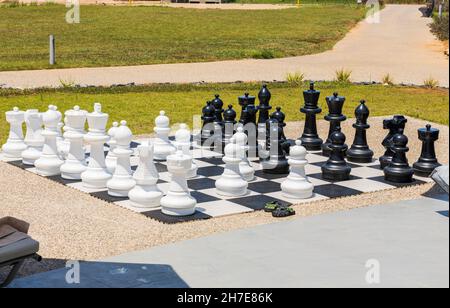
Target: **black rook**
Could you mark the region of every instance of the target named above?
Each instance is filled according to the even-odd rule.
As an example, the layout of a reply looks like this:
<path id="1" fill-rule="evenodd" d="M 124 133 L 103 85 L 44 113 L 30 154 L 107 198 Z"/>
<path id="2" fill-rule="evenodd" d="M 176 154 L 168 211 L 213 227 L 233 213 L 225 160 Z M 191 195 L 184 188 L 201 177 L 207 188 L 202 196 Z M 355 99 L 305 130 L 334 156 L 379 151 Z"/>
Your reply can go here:
<path id="1" fill-rule="evenodd" d="M 433 171 L 433 170 L 441 165 L 438 161 L 436 157 L 434 142 L 439 139 L 439 129 L 433 128 L 428 124 L 426 128 L 422 128 L 418 129 L 418 134 L 419 138 L 422 142 L 422 147 L 421 154 L 417 162 L 414 163 L 413 166 L 414 171 L 417 176 L 428 177 Z"/>

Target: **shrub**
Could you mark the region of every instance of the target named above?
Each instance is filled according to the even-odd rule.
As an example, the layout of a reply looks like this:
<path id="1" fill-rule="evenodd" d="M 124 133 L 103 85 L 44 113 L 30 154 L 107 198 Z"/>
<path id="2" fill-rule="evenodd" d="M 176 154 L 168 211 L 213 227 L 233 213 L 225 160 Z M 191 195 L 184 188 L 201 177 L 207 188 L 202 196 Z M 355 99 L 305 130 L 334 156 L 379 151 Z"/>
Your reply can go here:
<path id="1" fill-rule="evenodd" d="M 429 79 L 424 80 L 424 85 L 426 88 L 430 88 L 431 89 L 435 88 L 439 86 L 439 81 L 431 77 L 427 78 Z"/>
<path id="2" fill-rule="evenodd" d="M 381 82 L 386 85 L 393 85 L 394 83 L 394 81 L 391 75 L 389 73 L 385 75 L 382 78 Z"/>
<path id="3" fill-rule="evenodd" d="M 351 76 L 352 72 L 351 70 L 347 70 L 343 68 L 338 70 L 335 73 L 335 80 L 336 82 L 345 83 L 350 83 L 351 81 Z"/>
<path id="4" fill-rule="evenodd" d="M 288 73 L 286 76 L 286 80 L 288 84 L 298 86 L 302 84 L 304 80 L 305 76 L 303 72 L 298 71 L 293 73 Z"/>
<path id="5" fill-rule="evenodd" d="M 264 50 L 258 50 L 254 51 L 251 55 L 252 58 L 257 59 L 272 59 L 276 57 L 273 51 L 266 49 L 262 49 Z"/>
<path id="6" fill-rule="evenodd" d="M 434 21 L 433 22 L 430 26 L 431 28 L 431 32 L 437 36 L 440 40 L 448 40 L 449 38 L 449 14 L 445 14 L 440 18 L 437 16 L 434 17 Z"/>

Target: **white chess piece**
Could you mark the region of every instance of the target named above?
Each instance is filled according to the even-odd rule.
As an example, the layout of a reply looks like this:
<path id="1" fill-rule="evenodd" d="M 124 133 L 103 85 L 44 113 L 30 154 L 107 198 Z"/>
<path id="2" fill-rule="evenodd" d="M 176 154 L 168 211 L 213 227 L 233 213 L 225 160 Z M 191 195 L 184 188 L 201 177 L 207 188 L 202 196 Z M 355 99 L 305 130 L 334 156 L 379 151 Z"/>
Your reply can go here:
<path id="1" fill-rule="evenodd" d="M 27 149 L 27 146 L 24 141 L 22 126 L 25 120 L 25 114 L 22 110 L 21 112 L 18 107 L 14 107 L 12 111 L 8 111 L 5 113 L 6 117 L 6 121 L 10 124 L 9 136 L 6 143 L 2 147 L 3 154 L 6 158 L 15 159 L 19 160 L 23 151 Z"/>
<path id="2" fill-rule="evenodd" d="M 188 129 L 186 124 L 180 124 L 180 127 L 177 131 L 175 135 L 175 142 L 177 147 L 181 147 L 182 150 L 185 155 L 189 155 L 192 156 L 190 151 L 191 145 L 191 134 L 189 130 Z M 192 159 L 192 165 L 187 175 L 188 178 L 193 178 L 197 176 L 197 173 L 198 167 L 194 161 Z"/>
<path id="3" fill-rule="evenodd" d="M 85 134 L 85 127 L 87 111 L 81 110 L 79 106 L 75 106 L 73 109 L 65 112 L 64 138 L 69 142 L 69 150 L 66 161 L 61 167 L 61 177 L 65 179 L 76 180 L 81 180 L 81 174 L 87 169 L 87 165 L 85 157 L 84 143 L 83 138 Z"/>
<path id="4" fill-rule="evenodd" d="M 128 196 L 130 200 L 135 207 L 148 208 L 159 207 L 163 193 L 156 186 L 159 176 L 153 160 L 153 145 L 151 144 L 145 143 L 138 146 L 137 150 L 139 154 L 139 163 L 137 169 L 133 174 L 133 178 L 136 182 L 136 186 L 129 192 Z"/>
<path id="5" fill-rule="evenodd" d="M 108 152 L 105 160 L 106 166 L 108 170 L 111 174 L 113 174 L 115 170 L 117 162 L 117 157 L 114 153 L 114 148 L 115 150 L 116 143 L 114 135 L 118 128 L 119 124 L 118 122 L 114 122 L 113 121 L 112 126 L 108 131 L 108 135 L 110 136 L 110 139 L 108 143 L 109 147 L 109 151 Z"/>
<path id="6" fill-rule="evenodd" d="M 224 172 L 218 180 L 216 180 L 216 190 L 219 195 L 228 196 L 242 196 L 246 194 L 248 186 L 248 182 L 243 179 L 242 175 L 239 170 L 239 165 L 242 160 L 240 154 L 241 149 L 240 145 L 236 144 L 236 140 L 234 137 L 230 139 L 230 143 L 225 146 L 223 160 L 226 164 Z"/>
<path id="7" fill-rule="evenodd" d="M 284 182 L 282 182 L 281 187 L 283 194 L 287 197 L 293 199 L 304 199 L 312 197 L 314 188 L 313 184 L 308 181 L 305 172 L 305 166 L 309 163 L 306 159 L 307 151 L 301 144 L 301 140 L 296 140 L 296 145 L 290 148 L 290 156 L 288 162 L 290 166 L 290 172 L 288 176 Z"/>
<path id="8" fill-rule="evenodd" d="M 34 166 L 35 161 L 41 156 L 43 147 L 45 140 L 42 134 L 42 127 L 43 123 L 42 120 L 42 116 L 37 109 L 30 109 L 25 112 L 25 120 L 27 131 L 26 129 L 25 142 L 29 148 L 22 152 L 22 158 L 23 164 L 28 165 Z"/>
<path id="9" fill-rule="evenodd" d="M 246 152 L 248 148 L 247 144 L 248 138 L 246 134 L 245 134 L 242 126 L 237 127 L 237 132 L 232 136 L 236 139 L 236 143 L 239 147 L 240 146 L 239 156 L 241 159 L 241 163 L 240 161 L 239 168 L 240 172 L 245 180 L 248 182 L 253 181 L 255 177 L 255 171 L 253 167 L 251 165 L 247 157 Z"/>
<path id="10" fill-rule="evenodd" d="M 119 126 L 114 135 L 116 143 L 114 153 L 117 157 L 117 164 L 112 178 L 107 182 L 108 194 L 112 196 L 121 197 L 128 197 L 129 191 L 136 185 L 136 181 L 133 179 L 131 167 L 130 158 L 134 151 L 130 147 L 133 135 L 131 131 L 127 126 L 127 121 L 121 121 Z"/>
<path id="11" fill-rule="evenodd" d="M 56 139 L 57 141 L 57 148 L 60 155 L 63 159 L 66 159 L 69 152 L 70 145 L 69 141 L 64 139 L 62 131 L 65 123 L 59 122 L 57 128 L 58 135 Z"/>
<path id="12" fill-rule="evenodd" d="M 87 169 L 81 175 L 83 186 L 90 188 L 106 188 L 107 181 L 111 179 L 112 175 L 107 171 L 105 163 L 104 144 L 109 140 L 109 136 L 106 135 L 106 127 L 108 119 L 108 114 L 101 112 L 101 104 L 95 102 L 94 107 L 94 112 L 87 114 L 87 119 L 89 126 L 89 132 L 84 135 L 84 141 L 90 145 L 90 156 Z"/>
<path id="13" fill-rule="evenodd" d="M 60 121 L 62 116 L 60 112 L 58 111 L 56 106 L 50 105 L 45 113 L 42 114 L 42 118 L 45 128 L 41 134 L 44 136 L 45 140 L 44 146 L 40 158 L 35 161 L 36 172 L 40 175 L 47 176 L 52 176 L 60 174 L 60 167 L 64 162 L 59 153 L 57 147 L 57 143 L 56 139 L 58 135 L 58 124 Z"/>
<path id="14" fill-rule="evenodd" d="M 164 111 L 160 111 L 160 115 L 155 119 L 155 126 L 154 130 L 157 135 L 154 141 L 154 159 L 162 161 L 166 160 L 167 156 L 175 153 L 176 149 L 170 142 L 168 138 L 170 131 L 170 119 L 166 116 Z"/>
<path id="15" fill-rule="evenodd" d="M 191 167 L 192 163 L 192 157 L 183 153 L 180 148 L 176 153 L 168 156 L 167 159 L 167 166 L 168 170 L 171 175 L 170 187 L 167 195 L 162 198 L 161 201 L 162 212 L 167 215 L 176 216 L 187 216 L 195 213 L 195 207 L 197 203 L 196 199 L 191 196 L 187 183 L 187 174 Z"/>

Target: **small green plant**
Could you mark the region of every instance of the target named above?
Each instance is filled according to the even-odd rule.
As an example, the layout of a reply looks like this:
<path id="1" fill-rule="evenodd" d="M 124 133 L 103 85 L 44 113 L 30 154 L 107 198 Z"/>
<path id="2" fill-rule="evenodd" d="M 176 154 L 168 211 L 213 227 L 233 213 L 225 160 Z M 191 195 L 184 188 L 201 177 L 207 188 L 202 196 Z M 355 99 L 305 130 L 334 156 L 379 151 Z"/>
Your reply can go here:
<path id="1" fill-rule="evenodd" d="M 388 72 L 387 74 L 382 77 L 382 84 L 387 85 L 393 85 L 394 83 L 394 81 L 392 77 Z"/>
<path id="2" fill-rule="evenodd" d="M 351 76 L 352 72 L 351 70 L 347 70 L 343 68 L 341 68 L 335 72 L 335 81 L 341 83 L 350 83 L 351 81 Z"/>
<path id="3" fill-rule="evenodd" d="M 299 71 L 291 73 L 287 73 L 286 78 L 286 80 L 288 84 L 298 86 L 302 84 L 304 80 L 305 76 L 305 74 Z"/>
<path id="4" fill-rule="evenodd" d="M 430 88 L 431 89 L 435 88 L 439 86 L 439 81 L 431 77 L 428 78 L 424 80 L 424 85 L 426 88 Z"/>
<path id="5" fill-rule="evenodd" d="M 251 57 L 255 59 L 272 59 L 276 57 L 276 56 L 273 51 L 266 49 L 262 49 L 264 50 L 256 50 L 252 52 Z"/>
<path id="6" fill-rule="evenodd" d="M 61 85 L 62 88 L 71 88 L 75 87 L 75 82 L 72 80 L 64 80 L 60 78 L 59 81 Z"/>

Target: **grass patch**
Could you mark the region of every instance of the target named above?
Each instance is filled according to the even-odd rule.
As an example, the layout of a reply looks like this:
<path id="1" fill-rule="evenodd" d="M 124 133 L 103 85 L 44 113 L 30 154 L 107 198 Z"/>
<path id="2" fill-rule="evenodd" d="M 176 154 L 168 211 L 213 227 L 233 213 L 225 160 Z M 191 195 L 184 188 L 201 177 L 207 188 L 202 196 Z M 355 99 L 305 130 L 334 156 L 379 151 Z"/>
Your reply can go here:
<path id="1" fill-rule="evenodd" d="M 159 85 L 128 87 L 98 88 L 76 88 L 33 90 L 22 91 L 16 90 L 0 90 L 0 114 L 17 106 L 22 109 L 37 108 L 42 111 L 46 111 L 48 104 L 56 104 L 62 112 L 76 105 L 91 111 L 94 102 L 102 103 L 104 112 L 110 113 L 110 121 L 127 120 L 130 127 L 135 134 L 147 134 L 152 132 L 155 118 L 161 110 L 165 110 L 170 117 L 173 124 L 184 122 L 192 126 L 192 117 L 199 114 L 206 101 L 212 99 L 215 93 L 219 93 L 226 105 L 231 104 L 238 108 L 237 97 L 247 91 L 256 95 L 261 85 L 257 83 L 236 83 L 230 84 L 168 85 Z M 360 99 L 365 99 L 371 111 L 371 116 L 379 116 L 397 114 L 402 114 L 442 124 L 449 125 L 449 89 L 431 89 L 393 86 L 387 87 L 380 85 L 356 85 L 352 84 L 344 85 L 331 82 L 318 82 L 315 87 L 322 92 L 320 102 L 320 106 L 327 111 L 325 97 L 336 91 L 347 98 L 343 112 L 351 118 Z M 310 86 L 306 82 L 299 86 L 293 86 L 286 83 L 273 83 L 268 85 L 272 93 L 271 106 L 281 106 L 286 113 L 287 121 L 296 121 L 305 119 L 298 109 L 304 104 L 300 92 Z M 0 123 L 0 142 L 4 143 L 7 137 L 8 125 L 3 119 Z M 319 117 L 320 119 L 325 115 L 325 110 Z"/>
<path id="2" fill-rule="evenodd" d="M 267 58 L 295 56 L 317 53 L 330 49 L 360 20 L 364 17 L 365 8 L 343 5 L 329 5 L 318 7 L 295 8 L 283 10 L 255 10 L 251 11 L 182 9 L 159 7 L 145 7 L 81 6 L 80 15 L 80 24 L 66 24 L 65 19 L 67 8 L 61 5 L 50 5 L 46 6 L 20 6 L 14 7 L 0 6 L 0 70 L 12 70 L 131 65 L 210 61 L 249 58 Z M 51 33 L 56 36 L 56 65 L 51 67 L 48 63 L 48 37 Z"/>

